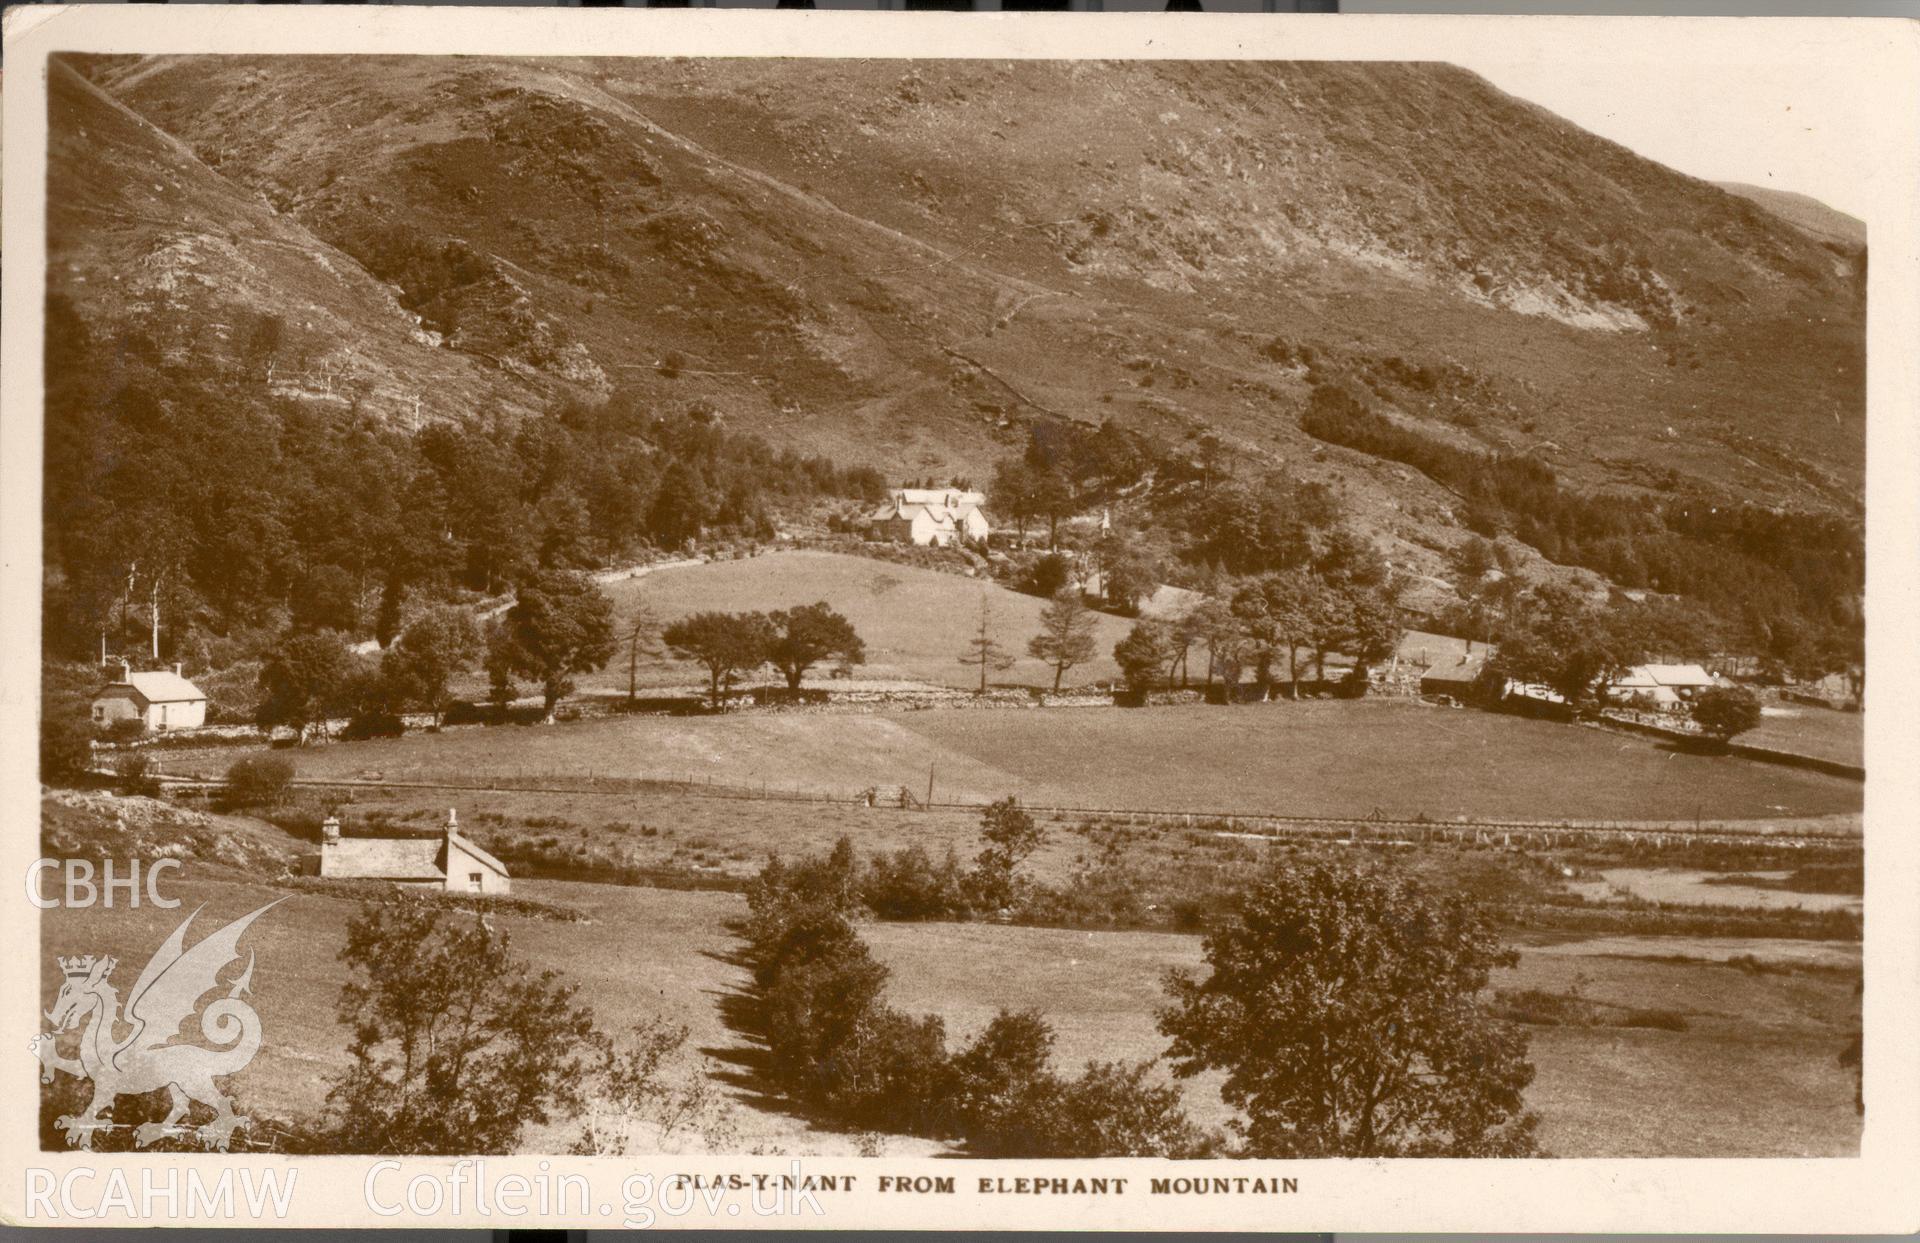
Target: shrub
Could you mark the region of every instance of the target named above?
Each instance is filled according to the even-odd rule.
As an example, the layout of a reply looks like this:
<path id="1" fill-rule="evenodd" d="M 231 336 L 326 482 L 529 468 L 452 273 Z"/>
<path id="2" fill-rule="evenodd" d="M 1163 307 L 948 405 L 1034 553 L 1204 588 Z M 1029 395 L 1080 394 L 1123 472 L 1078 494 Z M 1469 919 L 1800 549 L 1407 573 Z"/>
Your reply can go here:
<path id="1" fill-rule="evenodd" d="M 127 744 L 143 738 L 148 731 L 144 720 L 137 718 L 122 718 L 114 721 L 107 727 L 107 740 L 116 744 Z"/>
<path id="2" fill-rule="evenodd" d="M 334 1078 L 329 1096 L 335 1153 L 499 1153 L 513 1150 L 524 1130 L 572 1113 L 582 1106 L 595 1052 L 604 1046 L 588 1008 L 574 1004 L 575 988 L 548 972 L 536 972 L 511 952 L 509 936 L 482 917 L 451 919 L 427 902 L 365 907 L 348 925 L 347 945 L 339 955 L 354 973 L 339 995 L 339 1020 L 353 1035 L 351 1064 Z"/>
<path id="3" fill-rule="evenodd" d="M 342 730 L 340 736 L 343 740 L 354 741 L 376 738 L 398 737 L 404 734 L 406 728 L 403 719 L 396 713 L 380 710 L 356 713 Z"/>
<path id="4" fill-rule="evenodd" d="M 1724 741 L 1758 726 L 1762 718 L 1760 700 L 1750 691 L 1740 687 L 1730 688 L 1715 687 L 1704 691 L 1693 704 L 1692 718 L 1710 737 Z"/>
<path id="5" fill-rule="evenodd" d="M 1688 1030 L 1689 1023 L 1686 1017 L 1678 1011 L 1662 1009 L 1636 1009 L 1629 1010 L 1618 1019 L 1614 1025 L 1631 1028 L 1646 1028 L 1678 1032 Z"/>
<path id="6" fill-rule="evenodd" d="M 293 763 L 283 755 L 250 755 L 235 761 L 227 770 L 225 792 L 227 802 L 234 807 L 276 807 L 286 802 L 296 770 Z"/>
<path id="7" fill-rule="evenodd" d="M 149 755 L 139 751 L 131 751 L 119 755 L 114 762 L 117 788 L 124 794 L 155 796 L 160 793 L 161 787 L 156 775 L 158 769 Z"/>
<path id="8" fill-rule="evenodd" d="M 1185 1116 L 1178 1087 L 1148 1082 L 1153 1062 L 1128 1063 L 1090 1062 L 1077 1080 L 1042 1082 L 1002 1124 L 1004 1128 L 988 1140 L 1001 1155 L 1054 1158 L 1126 1156 L 1176 1158 L 1202 1155 L 1206 1148 L 1201 1133 Z"/>
<path id="9" fill-rule="evenodd" d="M 86 774 L 93 762 L 93 728 L 86 719 L 75 714 L 43 711 L 39 737 L 41 782 L 56 784 L 76 781 Z"/>
<path id="10" fill-rule="evenodd" d="M 879 855 L 870 861 L 859 890 L 866 907 L 882 919 L 911 920 L 948 918 L 968 914 L 966 878 L 951 847 L 938 864 L 922 846 L 912 846 L 889 855 Z"/>
<path id="11" fill-rule="evenodd" d="M 1013 1013 L 1002 1010 L 972 1044 L 952 1059 L 953 1103 L 971 1153 L 982 1157 L 1035 1158 L 1130 1156 L 1178 1157 L 1200 1155 L 1202 1136 L 1186 1117 L 1177 1087 L 1148 1083 L 1153 1063 L 1089 1063 L 1080 1079 L 1064 1080 L 1047 1069 L 1055 1034 L 1037 1011 Z"/>
<path id="12" fill-rule="evenodd" d="M 1060 553 L 1050 552 L 1034 559 L 1023 567 L 1016 584 L 1018 589 L 1025 593 L 1051 599 L 1067 587 L 1072 578 L 1072 568 L 1070 560 Z"/>

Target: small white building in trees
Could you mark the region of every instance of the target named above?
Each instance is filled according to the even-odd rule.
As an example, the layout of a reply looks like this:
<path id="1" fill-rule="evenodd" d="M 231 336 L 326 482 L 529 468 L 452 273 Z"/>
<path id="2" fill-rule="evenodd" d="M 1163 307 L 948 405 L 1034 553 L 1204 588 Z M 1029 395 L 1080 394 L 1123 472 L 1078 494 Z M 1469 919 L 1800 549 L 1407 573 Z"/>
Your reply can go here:
<path id="1" fill-rule="evenodd" d="M 927 546 L 947 546 L 962 542 L 984 542 L 992 530 L 983 509 L 985 497 L 979 492 L 956 489 L 920 489 L 905 488 L 894 490 L 886 503 L 868 516 L 869 538 Z"/>
<path id="2" fill-rule="evenodd" d="M 110 683 L 96 695 L 91 706 L 91 718 L 96 725 L 109 726 L 121 720 L 138 720 L 149 730 L 156 731 L 196 727 L 205 724 L 207 697 L 195 684 L 181 676 L 179 663 L 170 669 L 134 672 L 124 660 L 117 665 Z"/>
<path id="3" fill-rule="evenodd" d="M 1719 685 L 1719 680 L 1698 664 L 1649 664 L 1631 667 L 1621 678 L 1608 685 L 1607 696 L 1615 701 L 1648 703 L 1662 709 L 1677 710 L 1703 690 Z"/>

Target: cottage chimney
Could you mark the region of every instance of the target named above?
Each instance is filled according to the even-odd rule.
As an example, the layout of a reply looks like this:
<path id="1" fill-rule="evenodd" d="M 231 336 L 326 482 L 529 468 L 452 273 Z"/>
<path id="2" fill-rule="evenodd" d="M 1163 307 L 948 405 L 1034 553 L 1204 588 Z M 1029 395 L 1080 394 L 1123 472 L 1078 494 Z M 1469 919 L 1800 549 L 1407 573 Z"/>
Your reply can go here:
<path id="1" fill-rule="evenodd" d="M 340 842 L 340 823 L 337 817 L 331 814 L 322 822 L 321 831 L 323 844 L 331 845 Z"/>
<path id="2" fill-rule="evenodd" d="M 445 833 L 450 839 L 457 831 L 457 810 L 453 808 L 449 808 L 448 817 L 445 826 Z"/>
<path id="3" fill-rule="evenodd" d="M 182 662 L 174 662 L 171 667 L 172 671 L 175 676 L 181 676 L 183 667 Z"/>
<path id="4" fill-rule="evenodd" d="M 116 681 L 124 683 L 130 681 L 132 669 L 130 663 L 124 658 L 118 661 L 116 669 Z"/>

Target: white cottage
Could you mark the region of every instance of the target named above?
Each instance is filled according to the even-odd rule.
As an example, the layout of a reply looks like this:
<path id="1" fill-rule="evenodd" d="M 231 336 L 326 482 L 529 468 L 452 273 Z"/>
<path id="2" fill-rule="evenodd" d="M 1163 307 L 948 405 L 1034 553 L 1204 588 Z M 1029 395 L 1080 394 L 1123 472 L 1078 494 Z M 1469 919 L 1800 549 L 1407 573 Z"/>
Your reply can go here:
<path id="1" fill-rule="evenodd" d="M 157 731 L 196 727 L 205 724 L 207 697 L 198 687 L 181 675 L 179 663 L 166 670 L 133 672 L 126 662 L 120 662 L 114 681 L 97 694 L 91 705 L 91 718 L 96 725 L 107 726 L 122 720 L 139 720 L 147 730 Z"/>
<path id="2" fill-rule="evenodd" d="M 436 835 L 395 834 L 343 837 L 338 819 L 330 816 L 323 824 L 318 873 L 322 878 L 377 879 L 459 893 L 507 894 L 512 886 L 505 865 L 458 832 L 456 812 L 451 809 L 442 832 Z"/>

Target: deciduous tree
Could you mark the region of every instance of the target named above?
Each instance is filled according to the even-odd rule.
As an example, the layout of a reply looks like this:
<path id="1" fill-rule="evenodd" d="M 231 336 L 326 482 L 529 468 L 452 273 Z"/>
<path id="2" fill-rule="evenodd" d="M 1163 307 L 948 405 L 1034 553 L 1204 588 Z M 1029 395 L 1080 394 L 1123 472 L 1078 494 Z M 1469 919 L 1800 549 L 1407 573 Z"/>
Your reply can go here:
<path id="1" fill-rule="evenodd" d="M 813 665 L 831 657 L 851 666 L 864 663 L 865 645 L 847 618 L 823 602 L 772 612 L 769 617 L 776 634 L 770 653 L 770 662 L 785 676 L 789 689 L 799 689 L 804 675 Z"/>
<path id="2" fill-rule="evenodd" d="M 768 661 L 778 636 L 768 616 L 758 612 L 736 613 L 706 611 L 685 617 L 665 628 L 661 637 L 674 654 L 700 663 L 710 674 L 709 696 L 712 707 L 721 708 L 737 676 L 757 668 Z"/>
<path id="3" fill-rule="evenodd" d="M 1714 687 L 1703 691 L 1693 703 L 1692 718 L 1709 736 L 1724 741 L 1759 726 L 1762 718 L 1761 703 L 1752 692 L 1742 687 Z"/>
<path id="4" fill-rule="evenodd" d="M 1533 1077 L 1524 1030 L 1496 1019 L 1479 999 L 1493 969 L 1516 963 L 1518 954 L 1500 944 L 1491 921 L 1464 897 L 1439 898 L 1388 872 L 1315 865 L 1278 871 L 1238 896 L 1204 944 L 1210 972 L 1204 979 L 1181 971 L 1167 977 L 1173 1004 L 1159 1016 L 1179 1077 L 1224 1070 L 1222 1098 L 1244 1114 L 1235 1124 L 1251 1157 L 1531 1156 L 1536 1150 L 1535 1117 L 1524 1109 L 1523 1092 Z"/>
<path id="5" fill-rule="evenodd" d="M 353 672 L 353 660 L 342 637 L 333 630 L 286 634 L 269 654 L 257 678 L 264 695 L 255 716 L 258 724 L 268 730 L 281 726 L 293 728 L 303 743 L 309 727 L 346 708 L 343 700 Z"/>
<path id="6" fill-rule="evenodd" d="M 479 633 L 468 610 L 445 604 L 429 610 L 407 627 L 382 658 L 382 673 L 400 702 L 417 705 L 432 713 L 436 727 L 440 725 L 451 699 L 451 678 L 476 666 L 483 654 Z"/>
<path id="7" fill-rule="evenodd" d="M 590 577 L 575 571 L 552 570 L 538 573 L 519 586 L 516 602 L 505 616 L 503 657 L 511 671 L 540 682 L 544 702 L 543 719 L 551 722 L 557 701 L 574 689 L 573 675 L 603 668 L 617 649 L 609 599 Z"/>

